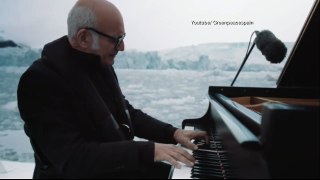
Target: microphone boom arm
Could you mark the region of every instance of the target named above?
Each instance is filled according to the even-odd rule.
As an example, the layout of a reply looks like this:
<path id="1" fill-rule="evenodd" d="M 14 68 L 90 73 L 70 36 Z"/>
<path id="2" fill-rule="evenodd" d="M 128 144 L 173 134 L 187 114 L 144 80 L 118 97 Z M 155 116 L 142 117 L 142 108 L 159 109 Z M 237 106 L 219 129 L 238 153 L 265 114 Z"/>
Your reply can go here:
<path id="1" fill-rule="evenodd" d="M 246 55 L 237 73 L 231 84 L 232 87 L 237 78 L 244 65 L 248 58 L 255 45 L 255 43 L 254 41 L 249 51 Z"/>

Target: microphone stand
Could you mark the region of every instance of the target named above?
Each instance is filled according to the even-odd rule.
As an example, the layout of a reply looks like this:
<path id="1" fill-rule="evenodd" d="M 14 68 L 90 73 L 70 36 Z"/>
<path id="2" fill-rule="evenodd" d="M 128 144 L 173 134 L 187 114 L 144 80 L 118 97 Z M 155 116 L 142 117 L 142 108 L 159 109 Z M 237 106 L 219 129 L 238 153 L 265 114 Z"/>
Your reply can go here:
<path id="1" fill-rule="evenodd" d="M 255 43 L 254 41 L 249 51 L 246 55 L 237 73 L 231 84 L 232 87 L 237 78 L 244 65 L 248 58 L 255 45 Z"/>

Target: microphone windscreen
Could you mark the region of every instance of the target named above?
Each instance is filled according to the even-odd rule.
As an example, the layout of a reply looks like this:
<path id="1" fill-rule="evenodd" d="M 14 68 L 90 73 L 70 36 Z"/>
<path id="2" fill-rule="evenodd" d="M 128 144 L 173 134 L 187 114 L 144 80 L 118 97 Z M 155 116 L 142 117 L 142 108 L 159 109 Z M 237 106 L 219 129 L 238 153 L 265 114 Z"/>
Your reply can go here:
<path id="1" fill-rule="evenodd" d="M 285 58 L 287 51 L 287 49 L 284 43 L 277 38 L 276 37 L 271 31 L 267 30 L 264 30 L 260 32 L 256 32 L 257 36 L 255 40 L 256 45 L 257 47 L 262 53 L 266 58 L 266 59 L 272 63 L 279 63 Z"/>

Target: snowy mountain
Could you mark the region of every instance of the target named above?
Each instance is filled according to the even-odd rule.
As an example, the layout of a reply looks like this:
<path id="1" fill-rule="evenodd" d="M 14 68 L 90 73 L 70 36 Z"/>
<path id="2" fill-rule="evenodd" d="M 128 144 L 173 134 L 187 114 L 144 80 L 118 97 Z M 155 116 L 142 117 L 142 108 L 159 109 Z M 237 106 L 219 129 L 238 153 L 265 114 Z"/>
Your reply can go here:
<path id="1" fill-rule="evenodd" d="M 209 44 L 204 44 L 182 47 L 159 51 L 151 51 L 145 52 L 134 50 L 127 50 L 123 52 L 119 52 L 114 65 L 115 68 L 126 69 L 167 69 L 190 70 L 212 70 L 219 69 L 227 71 L 236 71 L 245 55 L 247 48 L 247 43 L 207 43 Z M 0 48 L 0 66 L 28 66 L 41 55 L 41 49 L 33 49 L 25 45 L 21 44 L 20 47 L 14 47 Z M 282 67 L 281 65 L 277 66 L 265 66 L 270 64 L 261 53 L 260 51 L 255 48 L 252 52 L 248 60 L 248 66 L 244 67 L 243 71 L 259 71 L 263 70 L 274 71 L 279 71 Z M 286 43 L 289 53 L 293 47 L 293 43 Z"/>
<path id="2" fill-rule="evenodd" d="M 167 69 L 190 70 L 212 70 L 219 69 L 227 71 L 236 71 L 243 59 L 247 50 L 248 43 L 210 43 L 208 44 L 202 44 L 195 46 L 189 46 L 166 50 L 158 51 L 144 52 L 132 50 L 125 51 L 118 54 L 117 59 L 114 66 L 117 68 L 132 69 Z M 244 67 L 243 71 L 259 71 L 263 70 L 274 71 L 279 71 L 284 66 L 280 65 L 270 66 L 270 62 L 266 61 L 265 58 L 260 51 L 255 48 L 249 57 L 248 62 L 248 66 Z M 293 47 L 293 43 L 286 43 L 289 53 Z"/>
<path id="3" fill-rule="evenodd" d="M 28 46 L 23 44 L 19 44 L 11 40 L 5 40 L 0 35 L 0 44 L 2 43 L 3 45 L 7 44 L 6 46 L 0 47 L 0 66 L 29 66 L 35 59 L 39 58 L 41 53 L 41 49 L 32 49 L 32 48 Z M 8 45 L 8 42 L 12 42 L 12 43 Z"/>

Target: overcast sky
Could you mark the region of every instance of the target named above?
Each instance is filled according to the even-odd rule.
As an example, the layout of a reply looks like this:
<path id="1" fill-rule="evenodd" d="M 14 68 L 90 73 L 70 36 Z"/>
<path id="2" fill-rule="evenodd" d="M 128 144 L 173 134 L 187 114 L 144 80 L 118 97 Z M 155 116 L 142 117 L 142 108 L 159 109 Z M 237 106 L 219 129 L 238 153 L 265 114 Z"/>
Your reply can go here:
<path id="1" fill-rule="evenodd" d="M 150 50 L 158 50 L 204 43 L 219 42 L 248 42 L 251 34 L 255 30 L 270 29 L 281 41 L 295 41 L 305 21 L 314 0 L 299 0 L 295 1 L 289 0 L 110 0 L 119 8 L 123 15 L 127 35 L 125 41 L 127 49 Z M 74 0 L 1 0 L 0 11 L 0 35 L 28 45 L 36 48 L 40 48 L 47 43 L 66 34 L 67 30 L 66 19 L 69 11 L 75 2 Z M 218 21 L 220 22 L 225 21 L 231 22 L 239 21 L 252 22 L 253 24 L 244 26 L 242 25 L 202 25 L 196 25 L 191 22 L 203 21 L 211 22 Z"/>

